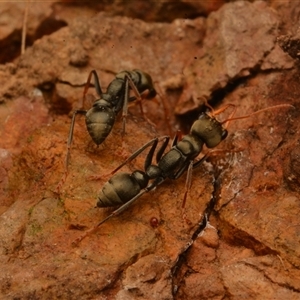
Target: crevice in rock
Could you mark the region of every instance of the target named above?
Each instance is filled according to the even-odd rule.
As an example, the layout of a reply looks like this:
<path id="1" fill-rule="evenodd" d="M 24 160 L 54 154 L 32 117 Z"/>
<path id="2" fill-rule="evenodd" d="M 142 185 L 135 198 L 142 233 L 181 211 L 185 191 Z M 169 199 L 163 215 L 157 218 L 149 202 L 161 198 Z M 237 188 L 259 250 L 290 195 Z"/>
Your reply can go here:
<path id="1" fill-rule="evenodd" d="M 182 253 L 180 253 L 177 260 L 175 264 L 171 269 L 172 279 L 172 292 L 175 297 L 185 276 L 188 272 L 194 273 L 190 268 L 185 272 L 181 272 L 182 268 L 186 265 L 186 258 L 193 243 L 209 224 L 209 216 L 213 213 L 215 204 L 216 204 L 218 191 L 220 187 L 220 183 L 217 176 L 217 179 L 216 176 L 213 183 L 214 187 L 211 199 L 206 208 L 204 212 L 204 216 L 198 224 L 191 237 L 191 239 L 187 246 Z"/>
<path id="2" fill-rule="evenodd" d="M 256 239 L 252 236 L 250 235 L 246 232 L 237 228 L 225 221 L 219 218 L 219 231 L 220 235 L 224 241 L 231 245 L 238 246 L 242 246 L 249 249 L 253 250 L 255 254 L 260 256 L 270 254 L 274 255 L 278 255 L 279 253 Z"/>
<path id="3" fill-rule="evenodd" d="M 56 89 L 56 85 L 51 82 L 49 82 L 39 86 L 38 87 L 41 91 L 51 114 L 58 115 L 62 115 L 69 114 L 72 110 L 71 104 L 69 103 L 67 98 L 61 97 L 58 93 Z M 69 83 L 66 83 L 71 86 L 73 86 Z"/>

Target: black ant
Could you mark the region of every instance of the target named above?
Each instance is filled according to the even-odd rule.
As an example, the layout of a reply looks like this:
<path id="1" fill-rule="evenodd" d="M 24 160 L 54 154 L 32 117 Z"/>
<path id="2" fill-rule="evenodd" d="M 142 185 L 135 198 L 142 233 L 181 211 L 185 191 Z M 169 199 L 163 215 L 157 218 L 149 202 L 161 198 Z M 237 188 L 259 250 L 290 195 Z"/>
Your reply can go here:
<path id="1" fill-rule="evenodd" d="M 97 205 L 99 207 L 108 207 L 122 205 L 118 209 L 114 211 L 82 236 L 75 240 L 75 245 L 87 236 L 91 232 L 97 229 L 99 226 L 112 217 L 118 214 L 145 193 L 150 191 L 155 188 L 167 179 L 177 179 L 187 170 L 186 188 L 182 207 L 184 210 L 187 194 L 191 186 L 191 182 L 192 170 L 201 164 L 213 150 L 205 155 L 199 160 L 195 162 L 195 158 L 201 153 L 204 144 L 209 148 L 214 148 L 227 137 L 228 133 L 226 128 L 230 121 L 240 119 L 246 118 L 269 109 L 294 106 L 287 104 L 278 105 L 260 110 L 245 116 L 237 117 L 233 118 L 236 109 L 234 104 L 229 104 L 214 112 L 210 106 L 212 113 L 201 113 L 199 117 L 193 124 L 189 133 L 179 140 L 179 134 L 177 134 L 173 140 L 171 148 L 168 152 L 164 153 L 169 141 L 169 136 L 153 139 L 134 152 L 130 157 L 110 174 L 113 174 L 126 164 L 131 161 L 147 148 L 151 146 L 144 163 L 144 171 L 136 170 L 132 174 L 126 173 L 119 173 L 111 177 L 104 185 L 99 195 Z M 215 117 L 230 106 L 234 107 L 234 110 L 228 119 L 220 123 Z M 153 165 L 152 161 L 155 150 L 159 141 L 163 141 L 156 155 L 156 159 L 157 165 Z M 150 180 L 154 180 L 149 184 Z"/>
<path id="2" fill-rule="evenodd" d="M 65 163 L 65 172 L 62 178 L 56 188 L 56 192 L 59 192 L 63 183 L 65 182 L 68 172 L 69 159 L 73 136 L 76 115 L 80 114 L 85 116 L 87 129 L 92 139 L 98 147 L 105 140 L 111 131 L 118 113 L 122 110 L 123 125 L 122 130 L 122 135 L 124 137 L 127 112 L 129 103 L 136 100 L 139 102 L 142 115 L 149 123 L 151 123 L 144 115 L 141 103 L 141 96 L 145 91 L 149 92 L 143 96 L 147 99 L 153 99 L 157 94 L 154 88 L 151 76 L 143 71 L 137 69 L 132 71 L 123 71 L 117 74 L 114 79 L 109 85 L 105 93 L 101 90 L 99 79 L 96 71 L 92 70 L 89 74 L 83 93 L 83 105 L 85 101 L 85 97 L 91 82 L 92 76 L 94 76 L 94 81 L 95 89 L 100 98 L 95 101 L 92 107 L 88 110 L 79 109 L 74 111 L 73 114 L 68 137 L 66 158 Z M 134 92 L 135 96 L 129 96 L 130 89 Z"/>
<path id="3" fill-rule="evenodd" d="M 141 94 L 147 90 L 148 92 L 145 98 L 150 99 L 156 97 L 156 90 L 154 89 L 152 79 L 150 75 L 138 69 L 131 71 L 123 71 L 117 74 L 114 79 L 109 85 L 105 94 L 101 89 L 98 76 L 95 70 L 92 70 L 89 74 L 88 79 L 83 92 L 83 101 L 85 101 L 85 97 L 93 74 L 95 89 L 100 98 L 95 101 L 92 107 L 88 110 L 74 110 L 70 128 L 67 145 L 66 166 L 66 170 L 68 167 L 68 163 L 73 136 L 75 120 L 77 114 L 85 115 L 87 129 L 92 139 L 98 147 L 105 140 L 111 131 L 118 113 L 122 110 L 123 125 L 122 134 L 123 136 L 125 133 L 125 126 L 128 107 L 128 103 L 137 100 L 139 101 L 142 114 L 143 114 L 141 103 Z M 129 94 L 130 89 L 134 91 L 135 96 L 130 97 Z"/>

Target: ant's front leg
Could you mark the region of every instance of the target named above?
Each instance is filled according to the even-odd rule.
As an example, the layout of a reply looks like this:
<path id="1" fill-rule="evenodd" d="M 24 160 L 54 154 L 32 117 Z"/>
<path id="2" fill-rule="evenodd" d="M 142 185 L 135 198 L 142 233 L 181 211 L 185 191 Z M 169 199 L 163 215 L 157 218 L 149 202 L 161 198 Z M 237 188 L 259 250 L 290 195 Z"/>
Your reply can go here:
<path id="1" fill-rule="evenodd" d="M 72 119 L 70 127 L 69 132 L 67 143 L 67 148 L 65 162 L 65 169 L 64 173 L 55 190 L 58 194 L 59 194 L 62 187 L 68 175 L 68 170 L 70 155 L 72 142 L 73 140 L 74 127 L 76 119 L 76 117 L 78 114 L 86 116 L 87 112 L 87 110 L 80 109 L 73 111 Z M 88 78 L 86 84 L 85 83 L 83 94 L 81 107 L 85 107 L 84 106 L 86 99 L 86 95 L 91 83 L 92 76 L 94 76 L 94 83 L 95 89 L 98 95 L 101 97 L 103 93 L 102 91 L 97 73 L 94 69 L 89 73 Z"/>
<path id="2" fill-rule="evenodd" d="M 93 70 L 89 73 L 87 81 L 84 87 L 83 96 L 82 100 L 83 98 L 82 106 L 80 107 L 84 107 L 86 99 L 86 95 L 88 90 L 90 86 L 91 78 L 92 80 L 92 74 L 94 77 L 94 86 L 98 96 L 101 98 L 103 94 L 100 84 L 99 78 L 96 71 L 94 70 Z"/>

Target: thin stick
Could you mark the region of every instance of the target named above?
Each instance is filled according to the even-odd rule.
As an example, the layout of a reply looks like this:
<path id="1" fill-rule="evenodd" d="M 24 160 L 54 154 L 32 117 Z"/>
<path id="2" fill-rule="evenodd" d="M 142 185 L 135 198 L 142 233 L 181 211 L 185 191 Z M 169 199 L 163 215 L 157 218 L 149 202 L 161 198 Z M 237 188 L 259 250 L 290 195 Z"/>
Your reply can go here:
<path id="1" fill-rule="evenodd" d="M 22 33 L 21 50 L 21 54 L 22 56 L 25 52 L 26 43 L 26 39 L 27 23 L 28 15 L 30 0 L 27 0 L 25 9 L 24 14 L 23 20 Z"/>

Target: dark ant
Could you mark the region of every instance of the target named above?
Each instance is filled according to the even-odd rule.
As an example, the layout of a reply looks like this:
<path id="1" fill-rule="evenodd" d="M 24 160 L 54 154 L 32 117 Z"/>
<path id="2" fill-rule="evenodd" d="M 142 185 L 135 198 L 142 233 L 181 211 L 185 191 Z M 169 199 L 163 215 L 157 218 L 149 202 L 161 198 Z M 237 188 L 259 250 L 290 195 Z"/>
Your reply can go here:
<path id="1" fill-rule="evenodd" d="M 131 156 L 111 173 L 112 175 L 126 164 L 131 161 L 147 148 L 151 146 L 144 163 L 144 171 L 136 170 L 132 174 L 126 173 L 119 173 L 111 177 L 104 185 L 99 195 L 97 205 L 99 207 L 121 206 L 83 235 L 74 241 L 75 245 L 96 229 L 107 220 L 123 211 L 136 200 L 145 193 L 151 191 L 167 179 L 178 179 L 187 169 L 187 175 L 185 191 L 182 209 L 184 209 L 188 192 L 191 186 L 192 170 L 201 164 L 207 157 L 213 150 L 204 155 L 199 161 L 194 160 L 201 152 L 204 144 L 209 148 L 214 148 L 227 137 L 228 133 L 226 128 L 230 121 L 240 119 L 246 118 L 270 109 L 294 106 L 287 104 L 278 105 L 260 110 L 245 116 L 232 118 L 237 108 L 233 104 L 229 104 L 214 112 L 212 108 L 207 104 L 213 113 L 201 113 L 199 117 L 193 124 L 189 133 L 182 138 L 177 133 L 173 140 L 171 148 L 168 152 L 164 153 L 169 141 L 169 136 L 153 139 L 134 152 Z M 234 110 L 226 121 L 220 122 L 214 116 L 219 114 L 230 106 L 234 107 Z M 153 165 L 152 161 L 155 150 L 159 141 L 163 141 L 156 155 L 156 159 L 157 165 Z M 154 180 L 149 184 L 150 180 Z"/>
<path id="2" fill-rule="evenodd" d="M 141 94 L 147 90 L 149 91 L 145 97 L 147 99 L 153 99 L 156 95 L 156 90 L 154 89 L 152 79 L 150 75 L 140 70 L 127 71 L 123 71 L 117 74 L 114 79 L 109 85 L 105 94 L 101 89 L 98 76 L 95 70 L 92 70 L 89 74 L 88 79 L 83 92 L 83 101 L 85 101 L 85 97 L 93 75 L 94 79 L 95 89 L 100 98 L 95 101 L 92 107 L 88 110 L 74 110 L 70 128 L 67 145 L 66 166 L 66 170 L 68 167 L 68 163 L 73 136 L 75 120 L 77 114 L 85 115 L 87 129 L 94 143 L 98 146 L 105 140 L 111 131 L 118 113 L 122 110 L 123 125 L 122 134 L 123 136 L 125 133 L 125 126 L 128 107 L 128 103 L 137 100 L 139 101 L 142 114 L 144 116 L 141 104 Z M 135 96 L 130 97 L 129 94 L 130 89 L 134 91 Z"/>
<path id="3" fill-rule="evenodd" d="M 128 104 L 133 101 L 137 100 L 140 105 L 141 113 L 148 123 L 152 124 L 146 117 L 143 111 L 141 102 L 142 98 L 141 96 L 145 91 L 149 92 L 143 98 L 150 99 L 155 97 L 157 93 L 153 86 L 152 79 L 150 75 L 138 69 L 131 71 L 123 71 L 117 74 L 114 79 L 109 85 L 105 93 L 101 90 L 99 79 L 96 71 L 92 70 L 89 74 L 83 93 L 83 105 L 84 107 L 85 98 L 93 75 L 94 77 L 94 81 L 95 89 L 100 98 L 95 101 L 92 107 L 88 110 L 79 109 L 74 111 L 73 114 L 68 137 L 66 158 L 65 163 L 65 173 L 55 189 L 58 194 L 67 177 L 70 153 L 73 137 L 74 128 L 76 115 L 80 114 L 85 116 L 87 129 L 92 139 L 98 147 L 105 140 L 111 131 L 118 113 L 122 110 L 122 117 L 123 121 L 122 132 L 123 137 L 125 133 L 125 127 L 128 108 Z M 135 96 L 129 96 L 130 89 L 134 92 Z"/>

